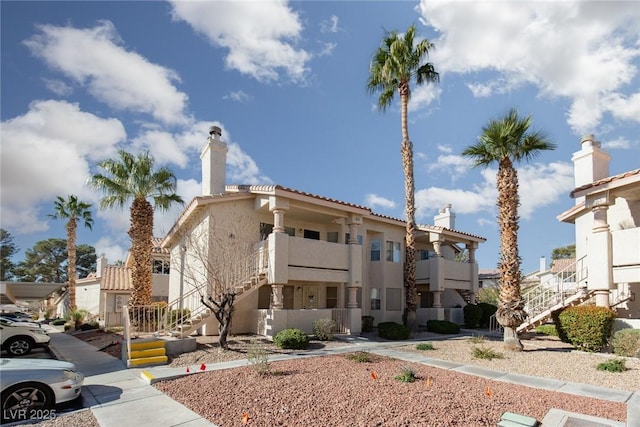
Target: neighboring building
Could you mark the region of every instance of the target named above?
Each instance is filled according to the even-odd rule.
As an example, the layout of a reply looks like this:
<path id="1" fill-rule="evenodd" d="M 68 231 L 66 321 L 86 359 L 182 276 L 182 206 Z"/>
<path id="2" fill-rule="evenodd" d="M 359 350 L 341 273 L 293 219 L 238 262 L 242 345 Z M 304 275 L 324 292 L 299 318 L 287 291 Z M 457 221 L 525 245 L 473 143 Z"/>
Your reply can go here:
<path id="1" fill-rule="evenodd" d="M 211 134 L 202 152 L 202 196 L 194 197 L 162 242 L 162 246 L 172 252 L 169 291 L 170 309 L 188 308 L 193 316 L 198 312 L 202 317 L 186 333 L 201 328 L 205 334 L 217 334 L 217 321 L 202 308 L 199 295 L 216 285 L 206 276 L 212 273 L 207 265 L 221 267 L 236 260 L 222 250 L 246 238 L 253 246 L 243 283 L 233 284 L 237 291 L 231 333 L 253 333 L 270 336 L 285 328 L 298 327 L 310 333 L 313 321 L 322 318 L 334 318 L 342 333 L 360 333 L 362 315 L 374 316 L 376 323 L 387 321 L 402 322 L 405 303 L 403 276 L 405 221 L 373 213 L 369 208 L 276 185 L 225 185 L 226 145 L 220 139 L 220 128 L 212 127 Z M 434 225 L 419 225 L 416 238 L 417 256 L 417 282 L 419 297 L 418 322 L 424 325 L 428 319 L 446 319 L 463 324 L 462 307 L 466 300 L 473 300 L 478 290 L 478 271 L 474 253 L 484 238 L 455 230 L 455 215 L 448 204 L 435 218 Z M 456 262 L 456 255 L 466 249 L 469 261 Z M 206 254 L 197 251 L 193 239 L 203 243 Z"/>
<path id="2" fill-rule="evenodd" d="M 132 287 L 131 267 L 133 260 L 129 251 L 123 266 L 109 265 L 104 255 L 98 258 L 96 264 L 96 272 L 83 279 L 78 279 L 76 283 L 76 304 L 78 308 L 87 310 L 91 315 L 95 316 L 107 326 L 122 326 L 122 306 L 126 305 L 130 298 Z M 155 302 L 168 302 L 169 288 L 169 251 L 160 247 L 161 239 L 153 238 L 152 256 L 153 268 L 152 297 Z"/>
<path id="3" fill-rule="evenodd" d="M 596 305 L 615 308 L 619 319 L 636 328 L 640 328 L 640 168 L 613 176 L 609 176 L 609 165 L 610 157 L 591 134 L 581 138 L 581 150 L 573 154 L 575 187 L 570 196 L 575 199 L 575 205 L 557 217 L 561 221 L 574 224 L 576 240 L 576 258 L 583 261 L 587 270 L 586 287 L 594 296 Z"/>

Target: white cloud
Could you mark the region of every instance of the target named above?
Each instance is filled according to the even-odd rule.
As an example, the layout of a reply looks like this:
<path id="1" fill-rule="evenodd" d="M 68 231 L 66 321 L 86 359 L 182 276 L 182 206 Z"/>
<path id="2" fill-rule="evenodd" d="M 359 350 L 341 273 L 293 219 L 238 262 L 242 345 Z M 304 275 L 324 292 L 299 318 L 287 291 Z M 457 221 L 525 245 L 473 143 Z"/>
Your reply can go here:
<path id="1" fill-rule="evenodd" d="M 223 96 L 223 99 L 227 99 L 241 103 L 246 102 L 253 100 L 253 97 L 250 95 L 241 90 L 237 90 L 239 91 L 232 91 L 227 95 Z"/>
<path id="2" fill-rule="evenodd" d="M 335 43 L 326 42 L 321 44 L 321 49 L 319 53 L 316 55 L 320 57 L 325 56 L 330 56 L 333 52 L 337 46 L 337 44 Z"/>
<path id="3" fill-rule="evenodd" d="M 441 74 L 452 73 L 470 74 L 488 70 L 491 76 L 489 82 L 478 82 L 467 85 L 477 97 L 507 91 L 528 83 L 536 86 L 541 96 L 568 98 L 572 103 L 566 120 L 577 134 L 583 134 L 593 130 L 601 121 L 604 113 L 608 112 L 618 119 L 639 121 L 637 96 L 626 98 L 620 93 L 638 74 L 637 60 L 640 56 L 637 34 L 640 30 L 640 10 L 635 2 L 622 1 L 610 2 L 575 1 L 553 2 L 541 2 L 422 0 L 418 8 L 424 22 L 439 32 L 440 36 L 433 41 L 436 46 L 432 56 Z"/>
<path id="4" fill-rule="evenodd" d="M 386 209 L 393 209 L 396 207 L 396 203 L 391 200 L 375 194 L 367 194 L 365 197 L 365 204 L 369 207 L 374 210 L 378 207 Z"/>
<path id="5" fill-rule="evenodd" d="M 219 1 L 207 2 L 171 0 L 173 19 L 185 21 L 196 31 L 205 35 L 213 45 L 229 49 L 225 60 L 226 66 L 261 81 L 280 81 L 283 73 L 290 80 L 297 83 L 304 83 L 309 70 L 307 64 L 312 55 L 303 49 L 296 46 L 303 28 L 298 14 L 289 7 L 286 1 L 270 2 L 223 2 Z"/>
<path id="6" fill-rule="evenodd" d="M 58 79 L 47 79 L 43 79 L 43 80 L 47 88 L 55 94 L 61 96 L 66 96 L 70 95 L 73 91 L 71 87 L 63 81 Z"/>
<path id="7" fill-rule="evenodd" d="M 77 104 L 50 100 L 32 102 L 27 113 L 2 123 L 2 154 L 1 158 L 2 204 L 2 224 L 20 233 L 46 230 L 49 226 L 42 220 L 38 204 L 52 202 L 59 195 L 75 194 L 82 199 L 94 203 L 96 195 L 86 187 L 85 183 L 90 173 L 90 163 L 115 152 L 117 144 L 126 138 L 124 127 L 118 119 L 104 119 L 80 110 Z"/>
<path id="8" fill-rule="evenodd" d="M 227 165 L 227 184 L 269 184 L 273 182 L 269 177 L 262 175 L 256 163 L 249 155 L 242 151 L 239 145 L 235 143 L 228 144 Z"/>
<path id="9" fill-rule="evenodd" d="M 329 19 L 321 21 L 320 26 L 321 32 L 326 33 L 336 33 L 342 29 L 339 26 L 339 19 L 336 15 L 332 15 Z"/>
<path id="10" fill-rule="evenodd" d="M 79 84 L 86 87 L 93 97 L 115 109 L 150 114 L 156 119 L 169 124 L 186 124 L 190 121 L 184 114 L 188 96 L 176 89 L 172 82 L 180 80 L 174 71 L 152 63 L 137 53 L 125 50 L 113 24 L 108 21 L 102 21 L 96 27 L 85 29 L 47 25 L 38 26 L 39 33 L 24 42 L 34 55 L 45 61 L 48 66 L 59 71 Z"/>
<path id="11" fill-rule="evenodd" d="M 607 149 L 631 149 L 632 145 L 630 141 L 623 137 L 619 137 L 619 138 L 612 140 L 603 142 L 602 144 L 602 148 Z"/>
<path id="12" fill-rule="evenodd" d="M 412 87 L 410 100 L 408 106 L 409 111 L 415 111 L 420 110 L 429 106 L 433 102 L 438 99 L 442 91 L 441 87 L 428 83 L 430 84 L 424 84 L 420 86 L 416 86 Z"/>
<path id="13" fill-rule="evenodd" d="M 98 256 L 104 254 L 107 259 L 107 263 L 112 266 L 117 261 L 125 261 L 128 250 L 128 245 L 118 241 L 114 241 L 110 236 L 104 236 L 97 241 L 92 245 L 95 249 Z M 126 234 L 123 235 L 126 237 Z"/>
<path id="14" fill-rule="evenodd" d="M 467 171 L 471 169 L 473 165 L 473 161 L 470 159 L 460 155 L 446 154 L 444 155 L 439 155 L 435 163 L 429 164 L 427 166 L 427 171 L 435 171 L 439 170 L 450 174 L 454 179 L 467 173 Z"/>
<path id="15" fill-rule="evenodd" d="M 567 163 L 555 162 L 547 165 L 539 164 L 530 164 L 518 167 L 519 192 L 520 202 L 519 214 L 522 219 L 530 219 L 537 209 L 554 203 L 564 197 L 568 198 L 568 194 L 573 188 L 573 166 Z M 495 169 L 486 169 L 481 171 L 482 181 L 475 184 L 471 190 L 459 189 L 449 189 L 433 187 L 416 191 L 416 203 L 417 217 L 426 218 L 442 206 L 448 203 L 452 204 L 454 211 L 464 214 L 469 214 L 485 212 L 494 214 L 497 196 Z"/>

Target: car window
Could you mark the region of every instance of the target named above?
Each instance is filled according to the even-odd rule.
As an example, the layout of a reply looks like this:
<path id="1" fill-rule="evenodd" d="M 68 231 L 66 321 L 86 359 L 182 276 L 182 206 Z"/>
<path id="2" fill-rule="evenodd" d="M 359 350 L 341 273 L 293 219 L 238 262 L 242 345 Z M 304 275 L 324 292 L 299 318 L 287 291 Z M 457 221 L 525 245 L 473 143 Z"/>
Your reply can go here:
<path id="1" fill-rule="evenodd" d="M 11 326 L 13 322 L 10 321 L 6 319 L 0 319 L 0 324 L 4 326 Z"/>

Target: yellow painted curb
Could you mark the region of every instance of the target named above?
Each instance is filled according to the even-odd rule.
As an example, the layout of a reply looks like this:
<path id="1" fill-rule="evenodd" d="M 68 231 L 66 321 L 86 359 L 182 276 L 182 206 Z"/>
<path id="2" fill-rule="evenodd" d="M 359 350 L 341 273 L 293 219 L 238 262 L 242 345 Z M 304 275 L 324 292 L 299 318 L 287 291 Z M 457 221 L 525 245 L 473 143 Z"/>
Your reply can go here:
<path id="1" fill-rule="evenodd" d="M 131 355 L 131 359 L 135 359 L 149 357 L 162 356 L 166 356 L 166 350 L 163 346 L 162 348 L 155 348 L 140 350 L 133 350 L 132 348 Z"/>
<path id="2" fill-rule="evenodd" d="M 155 378 L 155 376 L 151 373 L 148 371 L 142 371 L 141 374 L 142 378 L 147 380 L 150 382 L 152 382 Z"/>
<path id="3" fill-rule="evenodd" d="M 153 357 L 148 357 L 136 359 L 133 359 L 129 361 L 130 366 L 139 366 L 143 365 L 152 364 L 167 363 L 168 359 L 167 356 L 157 356 Z"/>
<path id="4" fill-rule="evenodd" d="M 131 345 L 131 350 L 134 351 L 145 350 L 155 348 L 165 347 L 165 342 L 161 340 L 153 340 L 155 341 L 139 342 L 132 342 Z"/>

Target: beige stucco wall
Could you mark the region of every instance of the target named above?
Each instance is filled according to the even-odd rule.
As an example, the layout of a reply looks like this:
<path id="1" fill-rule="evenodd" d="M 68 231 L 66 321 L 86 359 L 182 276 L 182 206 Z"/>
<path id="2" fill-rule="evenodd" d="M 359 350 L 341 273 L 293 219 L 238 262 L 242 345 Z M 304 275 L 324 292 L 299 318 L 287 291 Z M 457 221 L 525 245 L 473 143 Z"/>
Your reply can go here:
<path id="1" fill-rule="evenodd" d="M 91 315 L 99 315 L 100 299 L 100 285 L 99 281 L 94 283 L 76 286 L 76 306 L 80 309 L 87 310 Z"/>

